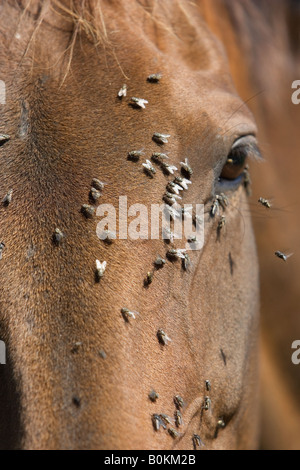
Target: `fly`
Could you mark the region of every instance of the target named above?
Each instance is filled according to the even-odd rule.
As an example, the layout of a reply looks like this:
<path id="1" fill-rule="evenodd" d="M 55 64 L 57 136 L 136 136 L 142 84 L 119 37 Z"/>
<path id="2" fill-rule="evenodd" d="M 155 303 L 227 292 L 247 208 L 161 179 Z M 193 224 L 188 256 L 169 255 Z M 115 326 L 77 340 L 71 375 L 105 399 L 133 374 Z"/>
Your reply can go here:
<path id="1" fill-rule="evenodd" d="M 122 308 L 121 311 L 122 315 L 126 322 L 129 322 L 129 318 L 136 319 L 136 316 L 140 314 L 139 313 L 134 311 L 131 311 L 127 308 Z"/>
<path id="2" fill-rule="evenodd" d="M 124 83 L 122 87 L 119 91 L 118 94 L 118 98 L 121 99 L 122 99 L 122 98 L 127 96 L 127 85 L 125 84 Z"/>
<path id="3" fill-rule="evenodd" d="M 5 244 L 4 242 L 0 242 L 0 260 L 1 260 L 3 256 L 3 252 L 5 248 Z"/>
<path id="4" fill-rule="evenodd" d="M 173 165 L 168 164 L 167 162 L 162 162 L 161 165 L 162 168 L 165 173 L 169 175 L 174 175 L 174 172 L 177 171 L 177 167 Z"/>
<path id="5" fill-rule="evenodd" d="M 14 190 L 10 189 L 3 199 L 2 202 L 2 203 L 4 206 L 8 206 L 11 203 L 12 199 L 13 191 Z"/>
<path id="6" fill-rule="evenodd" d="M 96 270 L 95 275 L 96 273 L 96 279 L 98 283 L 102 278 L 104 275 L 106 269 L 107 263 L 108 262 L 104 261 L 102 263 L 98 260 L 96 260 Z"/>
<path id="7" fill-rule="evenodd" d="M 139 161 L 140 157 L 145 154 L 144 153 L 143 150 L 136 150 L 128 152 L 128 157 L 127 155 L 128 160 L 136 162 Z"/>
<path id="8" fill-rule="evenodd" d="M 168 139 L 172 136 L 166 134 L 154 133 L 152 139 L 157 143 L 161 145 L 166 144 L 168 143 Z"/>
<path id="9" fill-rule="evenodd" d="M 9 141 L 10 140 L 10 136 L 6 134 L 0 134 L 0 146 L 5 143 Z"/>
<path id="10" fill-rule="evenodd" d="M 147 103 L 148 105 L 148 101 L 144 99 L 140 98 L 132 97 L 129 104 L 133 107 L 136 108 L 141 109 L 145 109 L 146 105 Z"/>
<path id="11" fill-rule="evenodd" d="M 292 254 L 288 254 L 288 255 L 283 253 L 280 251 L 276 251 L 275 253 L 275 257 L 276 256 L 280 259 L 281 259 L 286 262 L 292 255 L 293 257 L 293 252 Z"/>
<path id="12" fill-rule="evenodd" d="M 172 341 L 162 329 L 160 329 L 157 331 L 157 335 L 159 342 L 163 345 L 167 345 L 169 344 L 167 343 Z"/>
<path id="13" fill-rule="evenodd" d="M 193 171 L 189 163 L 189 161 L 187 157 L 184 162 L 180 162 L 182 169 L 182 171 L 188 175 L 189 177 L 189 178 L 193 175 Z"/>
<path id="14" fill-rule="evenodd" d="M 176 182 L 169 182 L 166 188 L 168 192 L 178 195 L 179 195 L 180 191 L 184 190 L 183 189 L 180 185 L 175 183 Z"/>
<path id="15" fill-rule="evenodd" d="M 156 74 L 151 74 L 147 77 L 147 81 L 151 83 L 157 83 L 161 80 L 162 76 L 162 74 L 158 73 L 154 73 Z"/>
<path id="16" fill-rule="evenodd" d="M 145 173 L 152 178 L 153 178 L 153 175 L 157 173 L 156 172 L 155 168 L 154 168 L 149 160 L 146 160 L 146 163 L 143 163 L 142 165 Z"/>
<path id="17" fill-rule="evenodd" d="M 258 201 L 261 205 L 269 209 L 271 208 L 271 203 L 266 199 L 262 197 L 260 197 Z"/>
<path id="18" fill-rule="evenodd" d="M 154 162 L 160 164 L 162 164 L 162 161 L 167 159 L 169 158 L 167 154 L 157 152 L 153 152 L 151 157 Z"/>
<path id="19" fill-rule="evenodd" d="M 189 189 L 189 185 L 193 184 L 192 183 L 191 181 L 185 178 L 180 177 L 176 177 L 174 180 L 174 183 L 180 185 L 183 189 L 187 190 Z"/>

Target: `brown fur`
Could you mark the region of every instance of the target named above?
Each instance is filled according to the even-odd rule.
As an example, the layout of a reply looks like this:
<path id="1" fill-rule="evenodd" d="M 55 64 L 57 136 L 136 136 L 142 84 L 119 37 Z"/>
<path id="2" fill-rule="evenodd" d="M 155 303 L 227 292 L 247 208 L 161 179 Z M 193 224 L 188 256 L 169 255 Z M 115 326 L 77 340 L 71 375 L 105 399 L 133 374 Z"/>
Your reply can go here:
<path id="1" fill-rule="evenodd" d="M 193 255 L 190 273 L 181 272 L 180 264 L 170 264 L 155 274 L 153 282 L 146 291 L 142 281 L 159 253 L 164 256 L 166 248 L 161 241 L 117 241 L 110 247 L 103 245 L 96 237 L 96 220 L 86 220 L 80 213 L 81 204 L 87 203 L 91 180 L 96 176 L 107 183 L 100 203 L 117 202 L 120 195 L 128 194 L 128 203 L 160 203 L 167 178 L 159 172 L 154 180 L 147 179 L 139 167 L 126 161 L 127 150 L 144 147 L 148 155 L 157 148 L 150 138 L 155 130 L 172 135 L 168 149 L 176 166 L 188 155 L 194 170 L 193 185 L 185 197 L 185 203 L 204 202 L 210 207 L 215 176 L 225 162 L 233 141 L 242 133 L 256 133 L 256 127 L 252 115 L 235 92 L 224 47 L 228 50 L 232 74 L 244 99 L 248 99 L 255 88 L 236 43 L 235 30 L 227 16 L 229 41 L 218 41 L 213 33 L 223 35 L 217 16 L 227 4 L 201 1 L 196 5 L 186 2 L 116 2 L 76 2 L 55 0 L 51 3 L 32 1 L 25 4 L 7 1 L 1 6 L 0 39 L 1 79 L 7 83 L 7 103 L 2 109 L 0 131 L 11 135 L 11 141 L 0 148 L 2 159 L 0 186 L 4 192 L 14 188 L 11 206 L 1 209 L 1 236 L 7 247 L 1 262 L 0 336 L 8 345 L 8 366 L 1 366 L 0 397 L 4 406 L 0 418 L 0 443 L 3 448 L 60 449 L 191 449 L 193 432 L 199 434 L 208 449 L 257 448 L 259 440 L 258 382 L 258 272 L 255 245 L 246 195 L 242 188 L 230 197 L 225 236 L 216 243 L 216 223 L 207 218 L 205 250 Z M 173 396 L 179 393 L 186 403 L 180 438 L 174 441 L 167 433 L 154 431 L 151 421 L 152 413 L 174 414 Z M 126 80 L 132 94 L 150 100 L 147 109 L 140 112 L 117 100 L 115 95 Z M 108 261 L 108 269 L 99 285 L 94 282 L 95 258 Z M 125 323 L 119 311 L 124 305 L 141 313 L 135 322 Z M 202 409 L 207 379 L 212 383 L 212 410 L 206 413 Z M 162 327 L 173 340 L 167 347 L 160 346 L 155 333 Z M 61 246 L 55 247 L 50 239 L 57 226 L 67 235 Z M 162 71 L 164 79 L 158 87 L 146 83 L 147 74 Z M 147 397 L 152 387 L 160 394 L 155 405 Z M 226 428 L 217 432 L 217 420 L 224 417 Z M 98 354 L 102 349 L 107 353 L 106 360 Z M 237 68 L 237 57 L 241 58 L 242 67 Z"/>

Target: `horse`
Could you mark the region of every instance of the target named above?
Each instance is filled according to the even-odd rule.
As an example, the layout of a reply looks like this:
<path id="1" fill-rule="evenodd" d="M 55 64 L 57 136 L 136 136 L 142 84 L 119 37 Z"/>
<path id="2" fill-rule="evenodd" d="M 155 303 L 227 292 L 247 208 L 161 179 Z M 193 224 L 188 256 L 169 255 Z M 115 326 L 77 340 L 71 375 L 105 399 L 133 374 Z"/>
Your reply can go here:
<path id="1" fill-rule="evenodd" d="M 251 211 L 255 220 L 248 163 L 257 160 L 251 167 L 254 190 L 274 191 L 259 172 L 263 164 L 257 135 L 262 129 L 262 141 L 273 142 L 269 169 L 280 176 L 279 161 L 286 139 L 278 114 L 286 94 L 281 94 L 283 66 L 289 93 L 296 48 L 295 17 L 281 1 L 276 2 L 283 15 L 270 14 L 267 2 L 214 0 L 181 1 L 135 0 L 126 1 L 64 0 L 5 0 L 0 7 L 0 78 L 6 89 L 5 104 L 0 104 L 1 206 L 1 250 L 0 339 L 6 344 L 6 365 L 0 365 L 0 448 L 19 449 L 257 449 L 260 445 L 277 446 L 277 436 L 271 436 L 275 420 L 281 427 L 278 437 L 288 447 L 292 412 L 284 425 L 275 411 L 278 403 L 286 418 L 292 407 L 285 406 L 285 382 L 271 403 L 267 395 L 261 412 L 260 361 L 266 366 L 264 391 L 284 374 L 271 354 L 290 330 L 270 321 L 270 312 L 276 310 L 278 317 L 288 299 L 277 288 L 277 304 L 264 300 L 263 362 L 259 347 L 259 271 L 267 279 L 287 279 L 289 293 L 297 281 L 272 259 L 259 267 Z M 118 207 L 121 196 L 131 208 L 135 203 L 146 207 L 175 199 L 177 190 L 184 204 L 204 204 L 204 248 L 187 252 L 185 240 L 106 237 L 98 239 L 97 216 L 100 205 Z M 272 221 L 263 216 L 256 225 L 259 251 L 265 253 L 274 237 Z M 282 164 L 288 175 L 290 166 L 295 164 L 295 150 L 291 149 Z M 270 93 L 261 93 L 267 70 Z M 286 269 L 297 269 L 296 255 Z M 290 201 L 296 186 L 289 185 L 290 193 L 284 200 Z M 279 65 L 275 51 L 279 43 L 281 50 Z M 288 100 L 287 111 L 297 113 Z M 282 35 L 273 40 L 274 29 Z M 261 413 L 264 424 L 261 438 Z M 285 187 L 278 181 L 278 191 Z"/>

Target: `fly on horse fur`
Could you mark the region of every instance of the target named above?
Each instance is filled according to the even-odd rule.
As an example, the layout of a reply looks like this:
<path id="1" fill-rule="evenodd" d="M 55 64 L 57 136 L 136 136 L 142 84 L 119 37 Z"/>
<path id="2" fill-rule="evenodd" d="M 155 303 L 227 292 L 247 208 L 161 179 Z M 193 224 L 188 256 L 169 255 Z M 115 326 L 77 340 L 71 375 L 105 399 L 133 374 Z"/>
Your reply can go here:
<path id="1" fill-rule="evenodd" d="M 64 235 L 62 231 L 58 228 L 56 228 L 53 235 L 53 241 L 56 246 L 60 245 L 64 237 Z"/>
<path id="2" fill-rule="evenodd" d="M 283 208 L 298 201 L 299 108 L 291 99 L 294 81 L 299 77 L 299 1 L 291 0 L 256 1 L 252 0 L 118 0 L 2 0 L 0 23 L 0 183 L 1 193 L 0 217 L 0 273 L 0 346 L 5 341 L 7 361 L 0 365 L 0 449 L 41 449 L 192 450 L 204 446 L 211 449 L 300 448 L 299 374 L 289 355 L 291 339 L 299 335 L 299 259 L 297 255 L 300 209 L 295 203 L 292 213 L 261 210 L 256 218 L 259 196 L 272 194 Z M 203 219 L 204 246 L 198 250 L 188 243 L 198 238 L 189 225 L 199 217 L 177 203 L 182 199 L 186 206 L 205 205 L 210 213 Z M 295 257 L 285 266 L 273 258 L 276 247 L 291 247 Z M 161 226 L 167 217 L 169 225 L 163 228 L 163 239 L 157 235 L 153 208 L 158 209 Z M 259 141 L 263 147 L 266 163 L 259 157 Z M 278 251 L 276 257 L 285 262 L 289 255 Z M 260 324 L 263 344 L 258 348 Z M 223 236 L 215 237 L 216 225 Z M 143 225 L 142 211 L 149 215 Z M 268 199 L 259 202 L 268 209 Z M 263 322 L 259 320 L 261 299 Z"/>
<path id="3" fill-rule="evenodd" d="M 2 203 L 4 206 L 8 206 L 11 203 L 12 199 L 13 191 L 14 190 L 10 189 L 3 199 L 2 202 Z"/>
<path id="4" fill-rule="evenodd" d="M 1 260 L 3 256 L 3 252 L 5 248 L 5 244 L 4 242 L 0 242 L 0 260 Z"/>
<path id="5" fill-rule="evenodd" d="M 147 77 L 147 81 L 151 83 L 157 83 L 161 80 L 162 76 L 160 73 L 155 73 L 157 74 L 152 74 Z"/>
<path id="6" fill-rule="evenodd" d="M 9 141 L 10 140 L 10 136 L 6 134 L 0 134 L 0 146 Z"/>
<path id="7" fill-rule="evenodd" d="M 135 162 L 139 161 L 140 157 L 145 154 L 144 153 L 143 150 L 133 150 L 135 151 L 130 151 L 128 154 L 128 159 Z"/>
<path id="8" fill-rule="evenodd" d="M 118 98 L 122 99 L 122 98 L 127 96 L 127 86 L 125 83 L 119 91 L 118 94 Z"/>
<path id="9" fill-rule="evenodd" d="M 155 132 L 153 135 L 153 140 L 157 143 L 162 145 L 163 144 L 167 144 L 168 142 L 168 140 L 171 136 L 167 134 L 163 134 Z"/>
<path id="10" fill-rule="evenodd" d="M 144 109 L 146 108 L 146 104 L 148 104 L 148 101 L 144 99 L 135 97 L 132 97 L 129 104 L 133 107 L 140 109 Z"/>

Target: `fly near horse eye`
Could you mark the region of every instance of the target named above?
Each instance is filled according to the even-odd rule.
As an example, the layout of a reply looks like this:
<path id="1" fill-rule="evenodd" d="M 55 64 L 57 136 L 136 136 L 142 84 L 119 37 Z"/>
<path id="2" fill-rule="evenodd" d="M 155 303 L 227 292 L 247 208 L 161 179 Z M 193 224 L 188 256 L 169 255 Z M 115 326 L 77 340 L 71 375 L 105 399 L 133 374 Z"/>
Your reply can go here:
<path id="1" fill-rule="evenodd" d="M 279 258 L 280 259 L 281 259 L 286 262 L 292 255 L 293 257 L 293 253 L 291 254 L 285 254 L 280 251 L 276 251 L 275 254 L 275 256 Z"/>
<path id="2" fill-rule="evenodd" d="M 199 435 L 197 434 L 193 434 L 193 439 L 192 437 L 193 444 L 195 448 L 198 447 L 203 447 L 204 445 L 204 444 L 201 439 Z"/>
<path id="3" fill-rule="evenodd" d="M 252 183 L 248 165 L 246 165 L 243 172 L 243 184 L 246 191 L 246 194 L 250 197 L 252 193 L 251 191 L 251 187 Z"/>
<path id="4" fill-rule="evenodd" d="M 205 397 L 204 399 L 204 403 L 202 408 L 206 411 L 210 410 L 211 406 L 211 399 L 209 397 Z"/>
<path id="5" fill-rule="evenodd" d="M 271 208 L 271 203 L 266 199 L 262 197 L 260 197 L 258 201 L 261 205 L 269 209 Z"/>
<path id="6" fill-rule="evenodd" d="M 216 198 L 215 198 L 211 207 L 210 213 L 211 215 L 211 217 L 215 217 L 216 214 L 219 213 L 219 200 Z"/>
<path id="7" fill-rule="evenodd" d="M 217 423 L 217 427 L 220 429 L 224 429 L 226 426 L 226 424 L 223 418 L 220 418 Z"/>
<path id="8" fill-rule="evenodd" d="M 225 227 L 226 223 L 226 218 L 225 216 L 221 216 L 221 217 L 218 223 L 218 231 L 220 231 Z"/>
<path id="9" fill-rule="evenodd" d="M 229 200 L 227 196 L 223 193 L 219 194 L 221 195 L 216 195 L 216 199 L 217 199 L 224 210 L 226 210 L 226 209 L 229 205 Z"/>
<path id="10" fill-rule="evenodd" d="M 211 384 L 209 380 L 207 380 L 205 381 L 206 389 L 207 391 L 211 391 Z"/>

